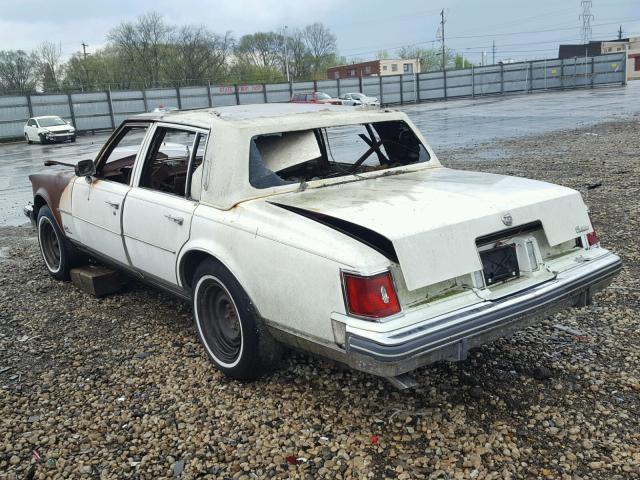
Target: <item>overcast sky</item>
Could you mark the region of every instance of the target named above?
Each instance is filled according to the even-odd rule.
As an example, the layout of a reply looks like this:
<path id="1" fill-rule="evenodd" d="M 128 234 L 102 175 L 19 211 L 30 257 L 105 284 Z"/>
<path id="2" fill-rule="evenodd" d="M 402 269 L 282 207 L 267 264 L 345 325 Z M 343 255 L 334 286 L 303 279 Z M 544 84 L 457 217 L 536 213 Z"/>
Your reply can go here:
<path id="1" fill-rule="evenodd" d="M 385 49 L 393 56 L 396 48 L 404 45 L 439 46 L 436 37 L 441 7 L 445 8 L 447 45 L 478 63 L 484 49 L 490 63 L 492 41 L 496 42 L 496 61 L 509 58 L 520 59 L 556 57 L 558 43 L 578 42 L 580 38 L 580 0 L 442 0 L 438 2 L 419 0 L 317 0 L 313 2 L 296 0 L 0 0 L 0 49 L 32 49 L 44 40 L 60 43 L 66 57 L 79 50 L 83 41 L 89 44 L 89 52 L 105 44 L 107 34 L 112 27 L 123 21 L 134 20 L 138 15 L 154 10 L 164 15 L 166 22 L 174 24 L 203 23 L 220 34 L 230 29 L 236 36 L 261 30 L 280 29 L 284 24 L 293 29 L 315 21 L 324 22 L 338 37 L 339 53 L 349 58 L 374 58 L 377 51 Z M 640 36 L 640 0 L 593 0 L 593 39 L 615 38 L 620 23 L 626 36 Z"/>

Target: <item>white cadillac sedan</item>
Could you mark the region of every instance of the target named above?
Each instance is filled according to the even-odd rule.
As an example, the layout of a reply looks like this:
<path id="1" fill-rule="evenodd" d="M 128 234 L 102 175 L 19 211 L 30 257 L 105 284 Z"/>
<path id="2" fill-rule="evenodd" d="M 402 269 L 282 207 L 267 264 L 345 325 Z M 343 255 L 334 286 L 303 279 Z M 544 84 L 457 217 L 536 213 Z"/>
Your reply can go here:
<path id="1" fill-rule="evenodd" d="M 51 276 L 66 281 L 79 251 L 192 302 L 196 331 L 209 357 L 221 371 L 237 379 L 255 379 L 271 369 L 285 344 L 320 354 L 363 371 L 386 377 L 399 388 L 412 384 L 407 372 L 436 361 L 464 359 L 469 349 L 522 328 L 560 308 L 590 303 L 593 292 L 605 287 L 622 266 L 619 257 L 600 246 L 581 195 L 569 188 L 521 178 L 444 168 L 424 138 L 404 113 L 386 110 L 346 109 L 323 105 L 271 104 L 166 112 L 131 117 L 119 126 L 94 160 L 81 161 L 74 167 L 60 165 L 30 176 L 35 200 L 24 211 L 36 223 L 43 260 Z"/>
<path id="2" fill-rule="evenodd" d="M 70 141 L 75 143 L 76 137 L 76 130 L 70 123 L 58 116 L 41 116 L 28 119 L 23 129 L 24 137 L 27 143 L 31 144 L 35 141 L 43 144 L 48 143 Z"/>

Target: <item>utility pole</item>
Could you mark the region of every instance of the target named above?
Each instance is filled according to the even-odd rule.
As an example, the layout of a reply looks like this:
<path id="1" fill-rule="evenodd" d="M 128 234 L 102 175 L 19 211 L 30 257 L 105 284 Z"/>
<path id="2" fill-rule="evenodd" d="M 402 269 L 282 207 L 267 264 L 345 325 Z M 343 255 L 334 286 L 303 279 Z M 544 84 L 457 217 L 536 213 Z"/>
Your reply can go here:
<path id="1" fill-rule="evenodd" d="M 285 66 L 287 82 L 289 83 L 290 81 L 289 65 L 288 52 L 287 46 L 288 42 L 287 29 L 288 28 L 285 24 L 284 29 L 284 44 L 285 62 Z"/>
<path id="2" fill-rule="evenodd" d="M 446 69 L 445 46 L 445 22 L 444 9 L 442 9 L 441 12 L 441 21 L 440 32 L 441 36 L 442 58 L 442 70 L 445 71 Z"/>
<path id="3" fill-rule="evenodd" d="M 442 65 L 443 77 L 444 95 L 444 99 L 447 100 L 447 88 L 446 65 L 446 61 L 445 38 L 445 19 L 444 8 L 441 11 L 441 26 L 442 48 Z"/>
<path id="4" fill-rule="evenodd" d="M 618 34 L 618 40 L 622 40 L 623 32 L 621 24 L 619 27 Z"/>
<path id="5" fill-rule="evenodd" d="M 90 45 L 83 43 L 82 41 L 83 53 L 83 57 L 85 61 L 87 57 L 87 55 L 86 48 Z"/>
<path id="6" fill-rule="evenodd" d="M 578 16 L 582 21 L 582 26 L 581 33 L 583 45 L 589 42 L 592 33 L 591 22 L 594 18 L 594 14 L 591 14 L 592 0 L 582 0 L 581 3 L 582 13 Z"/>
<path id="7" fill-rule="evenodd" d="M 495 56 L 496 50 L 495 45 L 495 41 L 494 39 L 492 46 L 492 64 L 496 65 L 495 64 Z"/>

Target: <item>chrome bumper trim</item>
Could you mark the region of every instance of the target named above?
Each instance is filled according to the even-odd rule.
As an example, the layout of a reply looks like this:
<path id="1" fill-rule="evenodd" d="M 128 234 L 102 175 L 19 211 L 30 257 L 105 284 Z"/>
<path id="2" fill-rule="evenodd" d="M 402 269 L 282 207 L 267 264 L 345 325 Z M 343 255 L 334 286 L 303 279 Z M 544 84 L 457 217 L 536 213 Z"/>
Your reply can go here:
<path id="1" fill-rule="evenodd" d="M 449 358 L 457 352 L 457 357 L 464 358 L 467 349 L 497 338 L 530 324 L 540 314 L 548 314 L 555 307 L 579 303 L 580 297 L 585 295 L 589 296 L 595 291 L 604 288 L 621 269 L 622 263 L 618 255 L 607 253 L 601 257 L 589 261 L 558 274 L 556 278 L 531 288 L 496 301 L 486 301 L 467 309 L 459 310 L 424 321 L 405 329 L 388 332 L 347 331 L 347 353 L 371 359 L 375 363 L 394 365 L 394 371 L 408 371 L 422 364 L 429 363 L 429 358 Z M 373 364 L 367 370 L 378 370 Z M 447 349 L 438 356 L 433 353 Z M 425 357 L 423 361 L 416 361 L 417 357 Z"/>

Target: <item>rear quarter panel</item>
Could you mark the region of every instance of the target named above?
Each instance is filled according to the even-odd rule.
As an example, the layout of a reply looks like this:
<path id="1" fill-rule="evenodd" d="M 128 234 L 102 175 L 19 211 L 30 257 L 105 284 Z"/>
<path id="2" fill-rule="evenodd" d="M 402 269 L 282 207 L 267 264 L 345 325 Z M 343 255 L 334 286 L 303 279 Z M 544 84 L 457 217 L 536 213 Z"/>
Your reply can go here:
<path id="1" fill-rule="evenodd" d="M 255 201 L 248 209 L 238 206 L 228 212 L 201 205 L 196 209 L 192 223 L 190 239 L 181 252 L 178 264 L 186 252 L 193 250 L 208 252 L 224 264 L 235 276 L 254 303 L 260 315 L 270 324 L 324 341 L 334 341 L 330 317 L 332 312 L 345 313 L 340 273 L 341 269 L 364 271 L 386 268 L 389 262 L 381 255 L 353 239 L 307 219 L 264 202 Z"/>

